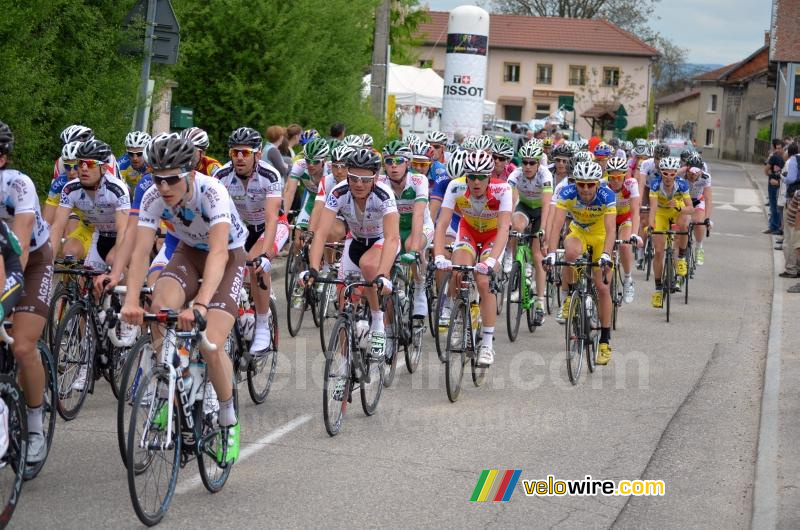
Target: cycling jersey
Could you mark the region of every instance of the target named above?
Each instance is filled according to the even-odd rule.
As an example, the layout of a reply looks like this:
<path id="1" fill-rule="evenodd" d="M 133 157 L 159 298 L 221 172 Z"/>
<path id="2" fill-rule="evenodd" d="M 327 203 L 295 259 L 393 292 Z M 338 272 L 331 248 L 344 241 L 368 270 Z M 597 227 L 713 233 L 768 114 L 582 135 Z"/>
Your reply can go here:
<path id="1" fill-rule="evenodd" d="M 218 171 L 223 165 L 217 160 L 211 157 L 205 155 L 200 158 L 195 169 L 198 172 L 208 176 L 216 176 L 214 172 Z"/>
<path id="2" fill-rule="evenodd" d="M 399 195 L 395 195 L 397 209 L 400 215 L 400 232 L 409 232 L 412 228 L 412 223 L 414 206 L 419 202 L 428 203 L 428 181 L 424 176 L 418 173 L 409 171 L 406 176 L 405 187 Z M 432 224 L 429 208 L 424 208 L 423 225 Z M 391 182 L 387 176 L 382 175 L 378 177 L 378 181 L 391 188 Z"/>
<path id="3" fill-rule="evenodd" d="M 426 176 L 430 182 L 434 186 L 428 186 L 432 188 L 441 181 L 449 178 L 445 165 L 437 161 L 433 161 L 429 168 Z"/>
<path id="4" fill-rule="evenodd" d="M 511 162 L 508 162 L 505 167 L 502 173 L 499 175 L 492 174 L 492 178 L 504 181 L 507 181 L 511 174 L 518 169 L 516 165 Z"/>
<path id="5" fill-rule="evenodd" d="M 664 189 L 661 178 L 657 177 L 651 183 L 649 196 L 652 204 L 653 199 L 657 200 L 658 214 L 671 214 L 681 210 L 687 199 L 691 199 L 689 192 L 689 186 L 687 181 L 677 178 L 674 181 L 671 192 L 667 193 Z M 672 207 L 668 204 L 674 199 L 675 207 Z"/>
<path id="6" fill-rule="evenodd" d="M 317 193 L 315 199 L 315 201 L 325 202 L 330 191 L 338 184 L 335 178 L 332 174 L 327 174 L 323 179 L 318 187 Z"/>
<path id="7" fill-rule="evenodd" d="M 163 245 L 157 257 L 153 262 L 154 266 L 151 266 L 151 272 L 155 270 L 161 270 L 165 264 L 171 257 L 178 243 L 177 237 L 172 233 L 167 231 Z M 136 185 L 129 215 L 138 218 L 142 199 L 146 191 L 153 187 L 152 176 L 149 172 L 143 176 Z"/>
<path id="8" fill-rule="evenodd" d="M 292 165 L 289 178 L 297 181 L 298 186 L 295 195 L 296 197 L 298 191 L 302 192 L 300 203 L 300 213 L 294 223 L 304 226 L 308 224 L 313 208 L 318 189 L 320 185 L 330 173 L 330 165 L 326 163 L 323 172 L 323 176 L 319 183 L 315 183 L 307 171 L 307 164 L 304 158 L 301 158 Z"/>
<path id="9" fill-rule="evenodd" d="M 472 196 L 465 179 L 456 179 L 449 183 L 441 208 L 449 208 L 460 215 L 461 219 L 460 226 L 465 224 L 472 230 L 481 233 L 493 231 L 497 229 L 499 213 L 504 212 L 511 212 L 512 206 L 512 194 L 510 186 L 506 182 L 491 180 L 483 197 L 479 199 Z"/>
<path id="10" fill-rule="evenodd" d="M 89 192 L 82 187 L 79 179 L 74 179 L 65 185 L 58 206 L 77 210 L 82 216 L 83 223 L 93 225 L 98 232 L 109 235 L 115 235 L 117 231 L 116 212 L 130 209 L 130 198 L 127 185 L 121 180 L 106 172 L 101 178 L 98 187 L 94 192 L 94 197 L 90 196 Z"/>
<path id="11" fill-rule="evenodd" d="M 705 189 L 711 186 L 711 177 L 709 174 L 704 172 L 699 176 L 693 182 L 687 179 L 686 181 L 689 188 L 689 195 L 693 202 L 702 200 Z"/>
<path id="12" fill-rule="evenodd" d="M 228 249 L 236 249 L 244 246 L 248 233 L 236 210 L 235 205 L 224 185 L 214 178 L 195 172 L 191 198 L 182 205 L 171 207 L 164 202 L 157 187 L 151 187 L 145 192 L 140 208 L 138 225 L 156 230 L 161 219 L 166 222 L 168 231 L 172 233 L 183 243 L 196 249 L 208 251 L 210 227 L 220 223 L 229 224 Z"/>
<path id="13" fill-rule="evenodd" d="M 638 172 L 645 174 L 646 177 L 645 184 L 648 188 L 652 189 L 651 183 L 655 179 L 660 177 L 660 173 L 656 161 L 652 157 L 641 162 L 638 168 Z"/>
<path id="14" fill-rule="evenodd" d="M 227 190 L 242 220 L 246 225 L 257 227 L 264 225 L 266 212 L 265 207 L 267 198 L 281 198 L 282 180 L 278 171 L 266 163 L 259 160 L 251 177 L 247 179 L 245 189 L 245 181 L 236 175 L 232 163 L 228 163 L 216 172 L 215 176 Z"/>
<path id="15" fill-rule="evenodd" d="M 37 250 L 49 241 L 49 227 L 42 217 L 39 201 L 34 184 L 28 176 L 14 169 L 0 169 L 0 219 L 12 221 L 15 215 L 21 213 L 33 213 L 35 218 L 30 241 L 30 251 Z"/>
<path id="16" fill-rule="evenodd" d="M 556 201 L 556 207 L 565 211 L 572 216 L 569 230 L 582 232 L 589 235 L 598 236 L 606 234 L 604 220 L 605 216 L 611 214 L 616 215 L 616 198 L 614 193 L 610 188 L 599 186 L 593 200 L 588 204 L 581 201 L 576 184 L 568 184 L 562 188 Z"/>
<path id="17" fill-rule="evenodd" d="M 635 178 L 628 177 L 623 181 L 622 186 L 619 192 L 615 192 L 616 198 L 616 224 L 620 225 L 625 222 L 631 220 L 631 202 L 633 198 L 640 197 L 638 186 L 638 183 Z"/>
<path id="18" fill-rule="evenodd" d="M 542 208 L 542 193 L 553 193 L 553 178 L 551 172 L 544 166 L 540 165 L 534 177 L 529 179 L 523 173 L 522 168 L 518 168 L 510 174 L 507 181 L 511 188 L 517 190 L 519 202 L 532 209 Z"/>
<path id="19" fill-rule="evenodd" d="M 325 208 L 338 214 L 346 221 L 351 234 L 355 238 L 365 240 L 383 239 L 383 224 L 384 216 L 398 212 L 394 194 L 391 189 L 383 183 L 375 182 L 372 191 L 367 197 L 364 212 L 359 210 L 349 188 L 349 183 L 345 180 L 334 187 L 327 198 Z"/>
<path id="20" fill-rule="evenodd" d="M 150 167 L 146 165 L 140 170 L 133 167 L 130 160 L 129 155 L 126 153 L 117 159 L 118 171 L 119 169 L 118 176 L 122 180 L 132 189 L 135 187 L 143 175 L 149 173 L 151 169 Z"/>
<path id="21" fill-rule="evenodd" d="M 443 200 L 451 180 L 449 177 L 436 183 L 430 192 L 430 200 L 437 200 L 441 203 Z M 455 212 L 453 212 L 450 225 L 450 228 L 455 232 L 457 231 L 460 220 L 460 216 Z M 465 180 L 465 177 L 460 177 L 460 180 Z"/>

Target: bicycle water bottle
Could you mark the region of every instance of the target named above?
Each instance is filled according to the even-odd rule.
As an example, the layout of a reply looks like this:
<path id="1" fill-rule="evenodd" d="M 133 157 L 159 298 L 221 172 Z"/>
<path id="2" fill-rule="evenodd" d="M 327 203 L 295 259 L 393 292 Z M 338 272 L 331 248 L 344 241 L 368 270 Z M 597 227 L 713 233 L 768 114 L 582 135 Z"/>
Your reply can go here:
<path id="1" fill-rule="evenodd" d="M 253 309 L 239 309 L 240 314 L 239 319 L 240 326 L 244 341 L 253 341 L 255 323 L 255 313 Z"/>
<path id="2" fill-rule="evenodd" d="M 480 317 L 480 307 L 478 303 L 472 300 L 470 307 L 471 322 L 472 326 L 472 331 L 477 330 Z"/>
<path id="3" fill-rule="evenodd" d="M 366 320 L 360 320 L 356 322 L 355 331 L 356 341 L 360 349 L 366 350 L 368 346 L 369 324 Z"/>

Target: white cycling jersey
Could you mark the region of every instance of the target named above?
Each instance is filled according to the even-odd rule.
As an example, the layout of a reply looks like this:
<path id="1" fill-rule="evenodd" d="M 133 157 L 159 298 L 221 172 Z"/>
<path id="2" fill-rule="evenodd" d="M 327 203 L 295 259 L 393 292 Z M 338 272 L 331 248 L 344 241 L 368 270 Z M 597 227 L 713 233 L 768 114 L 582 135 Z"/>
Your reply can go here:
<path id="1" fill-rule="evenodd" d="M 638 168 L 638 172 L 645 174 L 646 178 L 645 182 L 647 187 L 650 188 L 653 180 L 661 176 L 654 158 L 650 158 L 641 162 Z"/>
<path id="2" fill-rule="evenodd" d="M 333 189 L 337 184 L 335 177 L 331 174 L 327 174 L 318 187 L 317 193 L 315 198 L 315 202 L 325 202 L 328 196 Z"/>
<path id="3" fill-rule="evenodd" d="M 263 161 L 259 160 L 251 177 L 247 179 L 246 188 L 243 180 L 237 176 L 231 162 L 227 163 L 216 172 L 214 176 L 223 184 L 229 193 L 243 222 L 247 225 L 258 226 L 265 224 L 266 202 L 267 198 L 281 198 L 282 184 L 282 179 L 278 171 Z"/>
<path id="4" fill-rule="evenodd" d="M 42 217 L 40 205 L 34 184 L 28 176 L 14 169 L 0 169 L 0 219 L 7 221 L 13 221 L 15 215 L 22 213 L 33 213 L 35 220 L 31 236 L 30 251 L 36 250 L 49 241 L 49 226 Z"/>
<path id="5" fill-rule="evenodd" d="M 248 232 L 238 214 L 234 203 L 224 185 L 215 178 L 195 172 L 191 198 L 183 204 L 175 207 L 169 207 L 163 200 L 157 186 L 149 188 L 143 198 L 139 213 L 138 225 L 156 230 L 161 220 L 165 221 L 168 231 L 178 239 L 191 247 L 203 250 L 209 250 L 209 236 L 210 228 L 219 223 L 230 224 L 228 244 L 228 249 L 236 249 L 244 246 L 247 238 Z"/>
<path id="6" fill-rule="evenodd" d="M 550 202 L 551 206 L 556 206 L 557 198 L 560 194 L 562 189 L 569 185 L 569 178 L 563 178 L 555 187 L 552 194 L 551 200 Z"/>
<path id="7" fill-rule="evenodd" d="M 372 192 L 367 197 L 364 212 L 360 211 L 349 189 L 349 183 L 345 180 L 334 187 L 326 200 L 325 208 L 338 214 L 347 222 L 351 235 L 358 239 L 378 239 L 383 238 L 383 222 L 385 215 L 398 212 L 393 191 L 383 183 L 375 182 Z"/>
<path id="8" fill-rule="evenodd" d="M 703 198 L 703 193 L 706 188 L 711 186 L 711 176 L 707 173 L 704 172 L 697 178 L 693 182 L 687 178 L 685 179 L 689 187 L 689 193 L 692 200 L 699 200 Z"/>
<path id="9" fill-rule="evenodd" d="M 553 189 L 553 178 L 552 174 L 548 168 L 540 164 L 536 174 L 533 178 L 526 178 L 521 167 L 514 170 L 509 176 L 507 182 L 512 188 L 517 190 L 519 201 L 530 208 L 534 209 L 541 208 L 542 204 L 542 194 L 546 192 L 552 193 Z"/>
<path id="10" fill-rule="evenodd" d="M 116 221 L 116 212 L 130 210 L 131 204 L 128 186 L 120 179 L 113 176 L 109 173 L 105 173 L 102 177 L 97 188 L 94 192 L 94 197 L 90 197 L 90 192 L 82 187 L 79 179 L 73 179 L 63 187 L 59 206 L 77 210 L 83 217 L 83 221 L 94 226 L 97 232 L 106 235 L 116 235 L 117 231 Z"/>

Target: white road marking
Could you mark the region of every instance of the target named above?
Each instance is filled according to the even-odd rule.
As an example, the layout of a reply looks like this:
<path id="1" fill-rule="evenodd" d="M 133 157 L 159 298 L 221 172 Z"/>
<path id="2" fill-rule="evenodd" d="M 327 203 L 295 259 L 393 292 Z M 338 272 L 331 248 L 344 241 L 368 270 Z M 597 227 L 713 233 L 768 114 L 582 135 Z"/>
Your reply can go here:
<path id="1" fill-rule="evenodd" d="M 239 458 L 236 462 L 236 466 L 241 465 L 240 463 L 262 449 L 268 444 L 274 442 L 298 428 L 311 420 L 313 416 L 309 413 L 295 418 L 278 428 L 274 430 L 255 442 L 240 450 Z M 199 473 L 193 476 L 189 479 L 180 483 L 176 489 L 176 494 L 182 494 L 187 493 L 202 483 Z"/>
<path id="2" fill-rule="evenodd" d="M 714 209 L 718 210 L 722 210 L 739 211 L 738 208 L 735 207 L 728 203 L 724 203 L 722 204 L 716 205 L 715 203 L 714 208 Z"/>

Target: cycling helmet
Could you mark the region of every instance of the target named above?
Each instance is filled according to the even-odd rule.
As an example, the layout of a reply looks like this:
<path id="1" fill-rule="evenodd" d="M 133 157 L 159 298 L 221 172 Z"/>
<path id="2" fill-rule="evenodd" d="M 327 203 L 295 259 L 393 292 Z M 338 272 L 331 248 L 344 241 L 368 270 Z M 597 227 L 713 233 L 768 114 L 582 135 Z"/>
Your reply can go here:
<path id="1" fill-rule="evenodd" d="M 642 145 L 636 145 L 632 150 L 632 156 L 641 157 L 650 157 L 651 155 L 649 146 L 646 143 Z"/>
<path id="2" fill-rule="evenodd" d="M 492 149 L 492 153 L 501 156 L 511 159 L 514 155 L 514 151 L 513 144 L 508 139 L 503 137 L 499 139 L 493 144 Z"/>
<path id="3" fill-rule="evenodd" d="M 62 160 L 78 160 L 78 150 L 82 142 L 70 142 L 63 146 L 61 154 Z"/>
<path id="4" fill-rule="evenodd" d="M 152 139 L 145 151 L 145 157 L 148 163 L 154 170 L 179 168 L 184 171 L 190 170 L 193 165 L 193 159 L 195 151 L 195 146 L 191 140 L 182 137 L 175 133 L 161 133 Z M 232 145 L 247 145 L 246 143 L 238 142 Z M 242 129 L 237 129 L 235 133 Z"/>
<path id="5" fill-rule="evenodd" d="M 76 141 L 85 142 L 93 138 L 94 136 L 92 129 L 81 125 L 72 125 L 66 128 L 61 132 L 60 137 L 64 144 Z"/>
<path id="6" fill-rule="evenodd" d="M 252 128 L 248 127 L 240 127 L 232 132 L 228 141 L 228 147 L 232 147 L 238 145 L 245 145 L 257 150 L 261 150 L 262 142 L 262 138 L 259 132 Z"/>
<path id="7" fill-rule="evenodd" d="M 580 151 L 584 151 L 588 150 L 589 146 L 588 140 L 586 139 L 582 139 L 578 141 L 578 150 Z"/>
<path id="8" fill-rule="evenodd" d="M 423 160 L 432 160 L 434 155 L 434 151 L 430 144 L 426 142 L 414 142 L 409 146 L 412 154 L 412 159 Z"/>
<path id="9" fill-rule="evenodd" d="M 150 135 L 144 132 L 140 131 L 132 131 L 126 135 L 125 142 L 125 148 L 145 148 L 151 139 Z"/>
<path id="10" fill-rule="evenodd" d="M 644 138 L 640 138 L 635 140 L 635 146 L 647 146 L 649 145 L 647 141 L 648 140 L 642 139 Z"/>
<path id="11" fill-rule="evenodd" d="M 343 140 L 343 144 L 358 149 L 364 147 L 363 138 L 359 135 L 347 135 Z"/>
<path id="12" fill-rule="evenodd" d="M 362 143 L 364 147 L 373 147 L 374 143 L 374 139 L 373 138 L 370 134 L 366 133 L 365 133 L 361 135 Z"/>
<path id="13" fill-rule="evenodd" d="M 593 162 L 593 156 L 590 152 L 586 151 L 580 151 L 575 153 L 573 157 L 573 162 L 576 164 L 582 162 Z"/>
<path id="14" fill-rule="evenodd" d="M 685 164 L 689 158 L 689 157 L 695 153 L 694 149 L 690 148 L 686 148 L 682 150 L 680 154 L 680 158 L 681 162 Z"/>
<path id="15" fill-rule="evenodd" d="M 491 155 L 483 150 L 477 150 L 467 154 L 464 163 L 464 174 L 490 174 L 494 169 L 494 161 Z"/>
<path id="16" fill-rule="evenodd" d="M 328 140 L 328 145 L 330 150 L 332 151 L 337 147 L 338 147 L 344 143 L 340 140 L 333 138 L 332 138 Z"/>
<path id="17" fill-rule="evenodd" d="M 397 156 L 405 158 L 406 160 L 410 160 L 413 154 L 411 148 L 403 142 L 399 140 L 393 140 L 384 146 L 382 151 L 383 157 L 390 157 Z"/>
<path id="18" fill-rule="evenodd" d="M 553 139 L 549 137 L 544 139 L 543 138 L 542 143 L 543 147 L 552 147 L 553 143 Z"/>
<path id="19" fill-rule="evenodd" d="M 678 170 L 681 165 L 680 159 L 678 157 L 666 156 L 659 160 L 659 170 Z"/>
<path id="20" fill-rule="evenodd" d="M 351 154 L 355 152 L 355 149 L 349 146 L 344 145 L 340 145 L 330 150 L 330 157 L 332 162 L 339 162 L 346 161 Z"/>
<path id="21" fill-rule="evenodd" d="M 574 149 L 570 142 L 566 142 L 556 145 L 552 152 L 552 158 L 571 158 L 574 154 Z"/>
<path id="22" fill-rule="evenodd" d="M 702 169 L 704 168 L 704 164 L 701 156 L 697 152 L 693 152 L 687 159 L 685 163 L 690 167 Z"/>
<path id="23" fill-rule="evenodd" d="M 208 149 L 210 143 L 208 135 L 204 130 L 197 127 L 191 127 L 183 130 L 180 134 L 181 138 L 189 139 L 194 144 L 196 148 L 204 151 Z"/>
<path id="24" fill-rule="evenodd" d="M 488 135 L 481 135 L 476 138 L 474 148 L 479 150 L 486 151 L 490 151 L 494 143 L 492 137 Z"/>
<path id="25" fill-rule="evenodd" d="M 93 138 L 91 140 L 81 143 L 76 152 L 77 158 L 80 159 L 100 161 L 106 161 L 112 154 L 110 147 L 104 142 Z"/>
<path id="26" fill-rule="evenodd" d="M 409 145 L 414 142 L 418 142 L 422 140 L 421 139 L 418 135 L 414 134 L 407 134 L 403 140 L 407 145 Z"/>
<path id="27" fill-rule="evenodd" d="M 329 154 L 330 150 L 327 142 L 324 138 L 316 137 L 309 141 L 303 148 L 303 154 L 306 159 L 315 160 L 325 160 Z"/>
<path id="28" fill-rule="evenodd" d="M 446 134 L 442 132 L 438 131 L 430 131 L 427 135 L 426 141 L 431 144 L 436 143 L 443 144 L 447 144 L 448 138 Z"/>
<path id="29" fill-rule="evenodd" d="M 14 136 L 12 131 L 8 125 L 0 121 L 0 155 L 7 155 L 11 153 L 13 149 L 15 140 Z"/>
<path id="30" fill-rule="evenodd" d="M 381 164 L 381 157 L 369 148 L 360 148 L 355 150 L 349 157 L 347 162 L 348 168 L 355 168 L 368 169 L 377 172 Z"/>
<path id="31" fill-rule="evenodd" d="M 666 143 L 658 143 L 653 149 L 653 156 L 656 158 L 664 158 L 670 156 L 670 150 Z"/>
<path id="32" fill-rule="evenodd" d="M 624 150 L 629 153 L 633 148 L 634 147 L 632 142 L 628 141 L 624 141 L 622 145 L 623 150 Z"/>
<path id="33" fill-rule="evenodd" d="M 595 162 L 578 162 L 573 170 L 573 177 L 576 181 L 591 182 L 599 182 L 603 175 L 603 171 L 600 165 Z"/>
<path id="34" fill-rule="evenodd" d="M 518 153 L 520 158 L 530 158 L 538 160 L 542 159 L 543 152 L 542 147 L 532 142 L 528 142 L 521 147 Z"/>
<path id="35" fill-rule="evenodd" d="M 656 140 L 650 140 L 648 141 L 648 145 L 650 148 L 651 152 L 653 152 L 653 151 L 658 144 L 659 142 Z"/>
<path id="36" fill-rule="evenodd" d="M 612 149 L 610 145 L 605 143 L 599 143 L 595 148 L 594 153 L 595 157 L 609 157 L 612 153 Z"/>
<path id="37" fill-rule="evenodd" d="M 614 149 L 618 149 L 620 146 L 620 142 L 618 138 L 611 138 L 607 143 L 609 144 L 608 145 Z"/>
<path id="38" fill-rule="evenodd" d="M 299 141 L 300 145 L 305 145 L 313 139 L 319 136 L 318 132 L 314 129 L 309 129 L 304 131 L 300 134 Z"/>
<path id="39" fill-rule="evenodd" d="M 535 144 L 541 147 L 543 147 L 543 140 L 541 139 L 535 138 L 531 138 L 528 143 L 530 143 Z"/>
<path id="40" fill-rule="evenodd" d="M 609 158 L 606 168 L 606 172 L 617 171 L 627 171 L 628 168 L 627 163 L 627 159 L 623 157 L 618 157 L 614 156 L 614 157 Z"/>
<path id="41" fill-rule="evenodd" d="M 458 151 L 453 153 L 447 163 L 446 166 L 447 173 L 450 179 L 455 179 L 464 175 L 465 169 L 465 162 L 468 152 L 463 150 Z"/>

